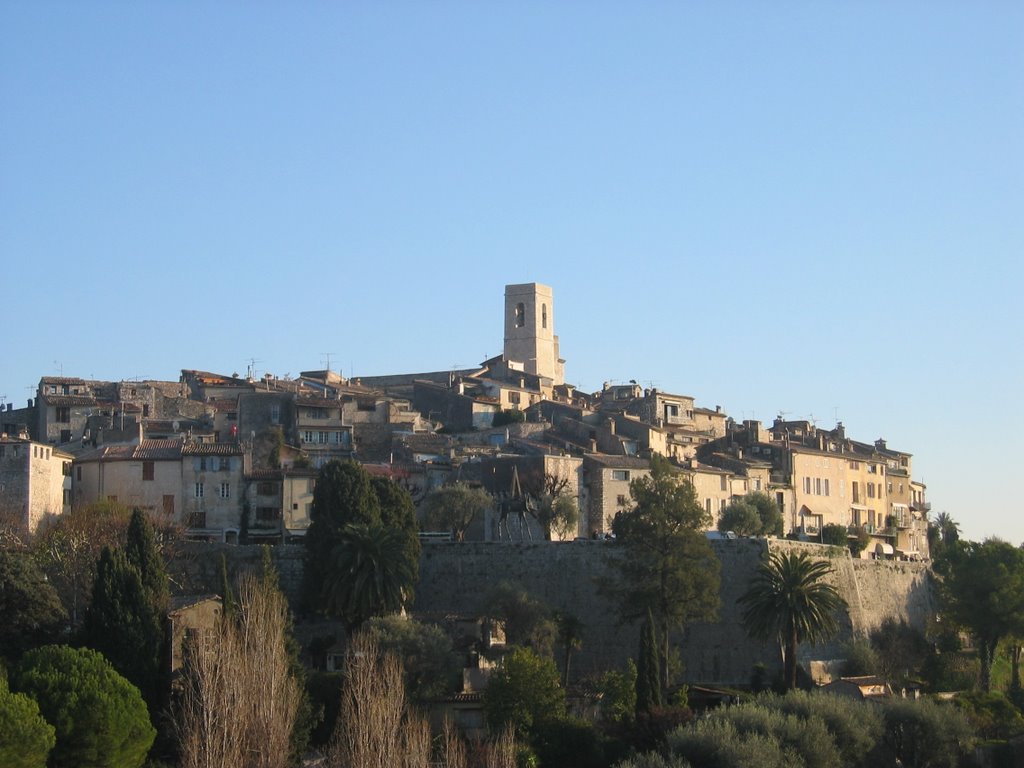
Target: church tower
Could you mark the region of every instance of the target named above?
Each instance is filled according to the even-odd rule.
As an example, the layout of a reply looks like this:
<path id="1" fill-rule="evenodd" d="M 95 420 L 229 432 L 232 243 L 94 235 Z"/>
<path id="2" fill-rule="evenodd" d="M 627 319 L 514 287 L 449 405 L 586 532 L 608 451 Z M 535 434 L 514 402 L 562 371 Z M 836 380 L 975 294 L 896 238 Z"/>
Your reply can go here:
<path id="1" fill-rule="evenodd" d="M 564 361 L 559 358 L 559 343 L 554 331 L 553 293 L 551 287 L 537 283 L 505 285 L 505 296 L 504 360 L 509 364 L 518 364 L 524 371 L 551 379 L 554 385 L 564 384 Z"/>

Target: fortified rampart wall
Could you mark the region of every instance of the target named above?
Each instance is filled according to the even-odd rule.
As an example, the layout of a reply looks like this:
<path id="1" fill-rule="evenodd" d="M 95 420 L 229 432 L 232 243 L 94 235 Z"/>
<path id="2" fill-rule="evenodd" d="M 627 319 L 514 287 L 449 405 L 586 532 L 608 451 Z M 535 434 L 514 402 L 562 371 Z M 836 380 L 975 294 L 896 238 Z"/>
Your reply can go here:
<path id="1" fill-rule="evenodd" d="M 637 625 L 620 625 L 614 604 L 599 592 L 599 583 L 615 575 L 610 560 L 618 554 L 614 543 L 589 540 L 568 542 L 493 542 L 433 543 L 424 545 L 413 613 L 427 617 L 483 613 L 488 592 L 502 581 L 513 581 L 552 608 L 572 612 L 585 624 L 583 646 L 573 657 L 573 671 L 579 675 L 624 664 L 626 659 L 636 654 L 639 636 Z M 765 551 L 806 550 L 831 560 L 836 587 L 850 606 L 840 618 L 840 635 L 825 645 L 801 649 L 802 661 L 842 658 L 842 646 L 855 635 L 867 633 L 889 616 L 923 627 L 932 604 L 927 566 L 917 563 L 853 560 L 844 549 L 787 540 L 741 539 L 711 541 L 721 563 L 721 605 L 718 622 L 690 626 L 677 640 L 685 680 L 736 685 L 748 682 L 754 665 L 763 661 L 771 672 L 781 671 L 781 654 L 776 644 L 763 645 L 748 639 L 742 628 L 736 599 L 745 591 Z M 221 552 L 227 557 L 229 574 L 260 568 L 261 548 L 191 543 L 176 558 L 171 570 L 178 592 L 219 592 Z M 278 546 L 271 551 L 283 588 L 297 610 L 302 578 L 303 546 Z"/>

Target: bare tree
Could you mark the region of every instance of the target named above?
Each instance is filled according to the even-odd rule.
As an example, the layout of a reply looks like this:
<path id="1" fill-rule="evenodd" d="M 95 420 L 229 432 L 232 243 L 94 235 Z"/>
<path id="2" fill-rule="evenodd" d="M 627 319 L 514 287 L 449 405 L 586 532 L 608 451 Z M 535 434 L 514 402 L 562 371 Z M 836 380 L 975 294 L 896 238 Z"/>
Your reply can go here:
<path id="1" fill-rule="evenodd" d="M 243 578 L 239 591 L 237 619 L 223 619 L 211 637 L 204 638 L 191 645 L 178 722 L 182 755 L 181 768 L 283 768 L 288 764 L 291 735 L 299 705 L 301 692 L 291 673 L 285 638 L 289 622 L 287 603 L 272 581 L 249 576 Z"/>
<path id="2" fill-rule="evenodd" d="M 375 641 L 365 632 L 353 637 L 346 660 L 341 705 L 328 765 L 338 768 L 427 768 L 430 762 L 430 731 L 427 722 L 409 707 L 406 699 L 401 661 L 394 654 L 381 654 Z"/>

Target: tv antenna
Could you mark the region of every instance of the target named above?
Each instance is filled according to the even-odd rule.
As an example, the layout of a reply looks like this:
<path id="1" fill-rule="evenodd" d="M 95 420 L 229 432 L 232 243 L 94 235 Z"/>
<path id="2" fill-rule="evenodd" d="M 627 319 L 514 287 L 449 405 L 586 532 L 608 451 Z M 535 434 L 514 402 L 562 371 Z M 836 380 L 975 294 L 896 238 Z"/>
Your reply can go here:
<path id="1" fill-rule="evenodd" d="M 780 421 L 786 421 L 786 416 L 790 415 L 791 412 L 780 409 L 778 409 L 778 417 Z"/>
<path id="2" fill-rule="evenodd" d="M 337 354 L 332 352 L 320 352 L 321 358 L 321 363 L 325 362 L 326 371 L 331 372 L 331 356 Z"/>
<path id="3" fill-rule="evenodd" d="M 54 359 L 53 363 L 55 367 L 58 371 L 61 378 L 63 378 L 63 363 Z"/>
<path id="4" fill-rule="evenodd" d="M 251 358 L 248 360 L 247 373 L 247 379 L 252 380 L 256 378 L 256 371 L 255 367 L 256 363 L 262 362 L 264 361 L 255 358 Z"/>
<path id="5" fill-rule="evenodd" d="M 838 413 L 839 411 L 839 406 L 834 406 L 833 411 L 834 409 L 834 417 L 836 424 L 840 424 L 839 417 Z"/>

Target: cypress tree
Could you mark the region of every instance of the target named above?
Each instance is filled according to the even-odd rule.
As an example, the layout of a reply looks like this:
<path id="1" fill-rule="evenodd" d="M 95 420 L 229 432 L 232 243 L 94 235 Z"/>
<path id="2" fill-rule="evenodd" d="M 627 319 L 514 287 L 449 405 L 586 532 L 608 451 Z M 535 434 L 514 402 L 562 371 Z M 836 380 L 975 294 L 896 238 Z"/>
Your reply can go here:
<path id="1" fill-rule="evenodd" d="M 128 561 L 138 570 L 149 601 L 155 610 L 162 614 L 167 610 L 169 599 L 168 579 L 163 558 L 158 549 L 153 528 L 148 518 L 144 512 L 137 508 L 133 510 L 127 531 L 124 551 Z"/>
<path id="2" fill-rule="evenodd" d="M 662 703 L 661 690 L 661 677 L 657 638 L 653 616 L 649 609 L 641 631 L 641 637 L 638 657 L 636 687 L 636 713 L 647 712 L 654 708 L 660 707 Z"/>
<path id="3" fill-rule="evenodd" d="M 237 612 L 237 605 L 235 601 L 234 592 L 228 576 L 226 560 L 226 556 L 223 552 L 221 556 L 220 577 L 221 583 L 222 615 L 225 620 L 233 620 Z"/>
<path id="4" fill-rule="evenodd" d="M 102 653 L 117 671 L 137 687 L 153 714 L 159 709 L 163 699 L 163 659 L 164 637 L 162 617 L 149 599 L 138 569 L 129 562 L 123 551 L 105 548 L 98 563 L 92 602 L 86 614 L 82 635 L 83 644 Z"/>

